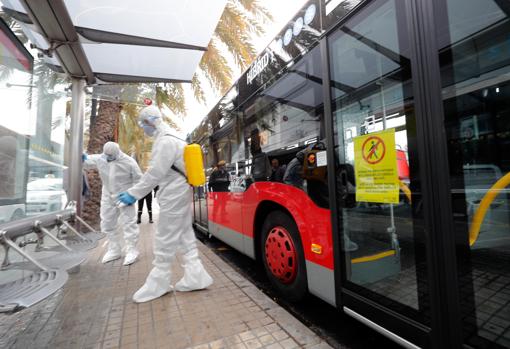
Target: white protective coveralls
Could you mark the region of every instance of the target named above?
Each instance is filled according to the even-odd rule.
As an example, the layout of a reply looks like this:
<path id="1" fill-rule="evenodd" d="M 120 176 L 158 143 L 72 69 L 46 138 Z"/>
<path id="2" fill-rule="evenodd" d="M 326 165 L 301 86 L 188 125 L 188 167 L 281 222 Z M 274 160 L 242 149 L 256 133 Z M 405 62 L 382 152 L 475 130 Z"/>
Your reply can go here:
<path id="1" fill-rule="evenodd" d="M 151 162 L 149 168 L 138 183 L 126 192 L 137 199 L 143 198 L 158 184 L 157 198 L 160 208 L 159 219 L 153 245 L 154 254 L 153 267 L 147 278 L 145 284 L 132 296 L 135 302 L 146 302 L 159 297 L 172 290 L 171 279 L 171 263 L 178 249 L 183 253 L 184 269 L 184 277 L 174 285 L 177 291 L 191 291 L 205 288 L 211 285 L 213 281 L 211 277 L 204 268 L 199 257 L 195 236 L 192 226 L 192 189 L 184 176 L 171 168 L 173 164 L 185 174 L 183 154 L 186 143 L 170 135 L 170 128 L 161 119 L 161 114 L 157 108 L 152 105 L 143 109 L 140 114 L 140 121 L 146 120 L 151 115 L 151 125 L 155 128 Z"/>
<path id="2" fill-rule="evenodd" d="M 84 169 L 92 169 L 97 168 L 102 182 L 102 192 L 100 212 L 101 224 L 101 229 L 106 235 L 108 239 L 108 249 L 102 260 L 103 264 L 121 257 L 121 250 L 120 237 L 117 231 L 117 225 L 119 218 L 122 225 L 126 250 L 126 255 L 123 264 L 128 265 L 134 263 L 138 257 L 139 253 L 136 247 L 139 236 L 139 229 L 136 223 L 136 209 L 134 205 L 121 207 L 119 208 L 116 204 L 118 194 L 126 190 L 136 183 L 142 176 L 141 170 L 134 159 L 121 152 L 117 143 L 111 142 L 106 142 L 103 148 L 103 154 L 88 155 L 83 164 Z M 111 161 L 106 160 L 109 157 Z"/>

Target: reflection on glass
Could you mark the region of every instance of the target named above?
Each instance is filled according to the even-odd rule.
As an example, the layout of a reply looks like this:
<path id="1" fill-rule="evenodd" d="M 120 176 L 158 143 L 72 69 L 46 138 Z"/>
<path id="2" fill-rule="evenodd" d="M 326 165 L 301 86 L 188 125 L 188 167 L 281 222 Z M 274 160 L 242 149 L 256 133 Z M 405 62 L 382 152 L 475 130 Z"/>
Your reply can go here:
<path id="1" fill-rule="evenodd" d="M 405 20 L 405 2 L 393 1 L 375 1 L 342 27 L 330 39 L 331 80 L 338 169 L 337 187 L 343 236 L 342 243 L 347 265 L 346 278 L 356 291 L 391 307 L 398 307 L 401 312 L 424 321 L 423 314 L 425 306 L 422 297 L 426 297 L 427 290 L 425 280 L 425 260 L 417 254 L 417 228 L 412 216 L 411 203 L 411 189 L 418 179 L 410 176 L 409 157 L 414 155 L 408 141 L 410 130 L 414 130 L 413 101 L 407 31 Z"/>
<path id="2" fill-rule="evenodd" d="M 28 139 L 4 127 L 0 126 L 0 223 L 19 219 L 25 216 L 25 205 L 26 179 L 28 156 Z"/>
<path id="3" fill-rule="evenodd" d="M 306 191 L 309 196 L 316 205 L 327 208 L 329 203 L 325 163 L 318 166 L 311 166 L 308 171 L 304 164 L 304 153 L 315 156 L 316 152 L 322 151 L 325 156 L 325 148 L 324 143 L 320 141 L 320 130 L 323 111 L 322 73 L 321 66 L 320 48 L 316 46 L 296 63 L 287 69 L 253 100 L 245 107 L 245 117 L 244 136 L 247 161 L 245 171 L 248 178 L 244 188 L 248 188 L 251 182 L 268 181 L 287 184 Z"/>
<path id="4" fill-rule="evenodd" d="M 479 348 L 510 348 L 510 205 L 509 201 L 510 167 L 510 23 L 507 2 L 495 0 L 444 0 L 436 18 L 445 113 L 453 204 L 456 232 L 458 237 L 459 279 L 464 325 L 464 336 L 467 343 Z"/>
<path id="5" fill-rule="evenodd" d="M 3 80 L 0 80 L 0 104 L 1 112 L 5 117 L 0 118 L 0 223 L 19 219 L 25 216 L 52 212 L 62 209 L 68 201 L 64 186 L 66 169 L 64 162 L 65 131 L 68 99 L 63 78 L 51 71 L 41 62 L 35 62 L 34 74 L 29 55 L 16 43 L 8 45 L 0 42 L 0 66 Z M 11 40 L 5 35 L 4 40 Z"/>

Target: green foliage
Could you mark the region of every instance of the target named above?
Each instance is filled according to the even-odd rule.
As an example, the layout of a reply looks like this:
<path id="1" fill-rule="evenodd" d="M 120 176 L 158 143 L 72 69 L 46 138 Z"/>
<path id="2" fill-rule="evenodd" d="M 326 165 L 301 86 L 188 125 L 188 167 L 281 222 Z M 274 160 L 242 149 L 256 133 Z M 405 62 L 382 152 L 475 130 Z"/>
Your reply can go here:
<path id="1" fill-rule="evenodd" d="M 213 37 L 208 47 L 208 51 L 205 52 L 199 65 L 200 68 L 204 73 L 211 85 L 222 93 L 226 92 L 231 85 L 232 77 L 232 71 L 228 64 L 226 58 L 222 56 L 216 46 L 215 40 Z"/>
<path id="2" fill-rule="evenodd" d="M 268 11 L 260 4 L 258 0 L 229 0 L 221 17 L 213 37 L 208 47 L 208 51 L 203 56 L 199 66 L 210 83 L 212 88 L 221 94 L 225 93 L 232 84 L 232 70 L 228 64 L 228 60 L 224 57 L 218 49 L 221 43 L 225 45 L 232 56 L 236 65 L 243 70 L 247 68 L 256 57 L 257 53 L 251 39 L 252 35 L 260 36 L 265 32 L 261 24 L 262 23 L 273 20 Z M 203 92 L 201 83 L 195 75 L 192 85 L 195 96 L 203 96 Z M 204 101 L 206 98 L 196 98 L 200 101 Z"/>
<path id="3" fill-rule="evenodd" d="M 156 86 L 156 96 L 155 101 L 156 105 L 160 108 L 164 106 L 168 107 L 174 114 L 179 115 L 183 115 L 185 112 L 185 101 L 184 92 L 182 84 L 169 83 Z"/>

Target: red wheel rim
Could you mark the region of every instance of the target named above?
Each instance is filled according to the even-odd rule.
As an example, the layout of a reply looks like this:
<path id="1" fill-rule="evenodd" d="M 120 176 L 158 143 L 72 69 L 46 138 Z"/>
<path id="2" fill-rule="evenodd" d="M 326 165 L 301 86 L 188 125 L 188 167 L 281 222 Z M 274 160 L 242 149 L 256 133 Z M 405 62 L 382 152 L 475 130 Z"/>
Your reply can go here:
<path id="1" fill-rule="evenodd" d="M 265 243 L 265 251 L 266 261 L 269 269 L 274 276 L 283 283 L 286 284 L 293 282 L 297 274 L 297 254 L 291 237 L 288 231 L 284 228 L 280 226 L 273 227 L 269 233 Z"/>

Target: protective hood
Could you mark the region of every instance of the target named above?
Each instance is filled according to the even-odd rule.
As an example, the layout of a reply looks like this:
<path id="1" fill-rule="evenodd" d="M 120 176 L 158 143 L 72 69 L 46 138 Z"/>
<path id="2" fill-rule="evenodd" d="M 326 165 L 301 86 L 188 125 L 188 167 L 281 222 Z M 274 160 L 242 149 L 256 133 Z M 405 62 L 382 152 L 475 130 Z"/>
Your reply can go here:
<path id="1" fill-rule="evenodd" d="M 118 159 L 120 153 L 120 149 L 117 143 L 113 142 L 106 142 L 103 148 L 103 153 L 106 157 L 108 161 L 112 161 Z"/>
<path id="2" fill-rule="evenodd" d="M 161 124 L 162 116 L 161 111 L 157 107 L 153 106 L 147 106 L 142 109 L 139 114 L 138 121 L 139 126 L 143 128 L 145 134 L 150 137 L 154 136 L 157 131 L 157 126 Z"/>
<path id="3" fill-rule="evenodd" d="M 158 124 L 157 119 L 161 120 L 162 119 L 162 115 L 160 109 L 155 106 L 150 106 L 145 107 L 140 111 L 138 119 L 140 125 L 141 124 L 145 124 L 150 125 L 155 127 Z"/>

